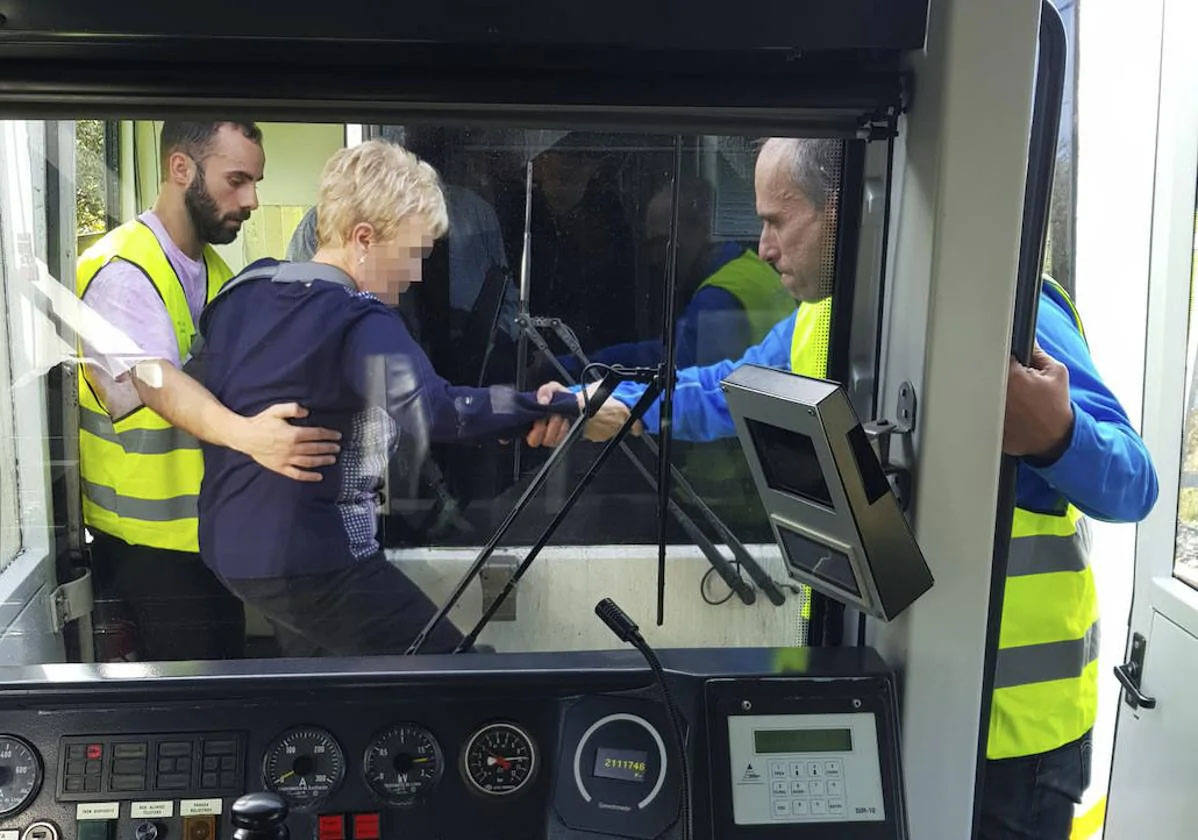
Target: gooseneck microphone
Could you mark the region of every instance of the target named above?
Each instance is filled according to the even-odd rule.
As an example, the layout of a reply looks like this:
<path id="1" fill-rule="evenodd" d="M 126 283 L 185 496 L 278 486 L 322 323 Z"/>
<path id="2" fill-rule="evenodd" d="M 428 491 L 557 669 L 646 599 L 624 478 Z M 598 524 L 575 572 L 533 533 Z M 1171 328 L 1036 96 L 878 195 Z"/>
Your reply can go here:
<path id="1" fill-rule="evenodd" d="M 690 775 L 685 742 L 685 728 L 682 716 L 674 701 L 658 657 L 639 631 L 638 625 L 610 598 L 604 598 L 595 605 L 595 613 L 612 631 L 622 641 L 630 644 L 640 652 L 647 662 L 659 685 L 674 731 L 681 781 L 681 816 L 683 840 L 691 840 L 693 836 Z"/>

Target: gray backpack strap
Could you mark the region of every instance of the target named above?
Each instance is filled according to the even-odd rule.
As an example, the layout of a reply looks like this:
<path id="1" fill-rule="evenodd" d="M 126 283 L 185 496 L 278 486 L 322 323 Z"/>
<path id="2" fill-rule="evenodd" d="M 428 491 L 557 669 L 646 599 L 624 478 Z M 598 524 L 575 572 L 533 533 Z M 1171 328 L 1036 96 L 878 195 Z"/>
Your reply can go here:
<path id="1" fill-rule="evenodd" d="M 219 300 L 235 289 L 249 282 L 266 279 L 278 283 L 302 283 L 308 285 L 317 280 L 321 280 L 339 285 L 352 292 L 358 292 L 357 287 L 349 276 L 339 269 L 327 264 L 310 262 L 280 262 L 273 265 L 266 266 L 239 274 L 226 283 L 206 305 L 204 313 Z M 192 345 L 190 356 L 196 356 L 203 349 L 204 339 L 201 328 L 205 317 L 202 313 Z"/>

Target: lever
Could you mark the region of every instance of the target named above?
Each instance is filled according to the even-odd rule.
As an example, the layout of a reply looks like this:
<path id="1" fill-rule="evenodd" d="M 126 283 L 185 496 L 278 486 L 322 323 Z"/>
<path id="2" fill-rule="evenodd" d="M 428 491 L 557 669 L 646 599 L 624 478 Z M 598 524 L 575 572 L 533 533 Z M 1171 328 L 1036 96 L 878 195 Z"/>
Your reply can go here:
<path id="1" fill-rule="evenodd" d="M 289 840 L 289 831 L 285 822 L 288 815 L 288 807 L 285 801 L 275 793 L 257 792 L 244 795 L 234 802 L 231 809 L 231 820 L 234 827 L 233 840 Z"/>

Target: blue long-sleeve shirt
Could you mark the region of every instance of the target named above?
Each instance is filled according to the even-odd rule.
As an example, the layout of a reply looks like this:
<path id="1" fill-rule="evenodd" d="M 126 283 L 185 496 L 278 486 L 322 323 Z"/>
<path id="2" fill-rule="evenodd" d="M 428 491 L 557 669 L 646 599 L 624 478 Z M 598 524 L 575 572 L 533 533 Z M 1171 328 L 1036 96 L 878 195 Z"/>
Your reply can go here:
<path id="1" fill-rule="evenodd" d="M 715 285 L 701 289 L 692 297 L 676 322 L 676 363 L 681 368 L 707 364 L 741 353 L 753 338 L 751 324 L 742 304 L 733 294 Z M 660 363 L 662 345 L 659 339 L 646 341 L 622 343 L 601 349 L 590 356 L 592 362 L 633 366 L 650 366 Z M 573 357 L 568 357 L 576 375 L 582 368 Z"/>
<path id="2" fill-rule="evenodd" d="M 1084 339 L 1076 328 L 1066 304 L 1047 285 L 1041 295 L 1036 335 L 1041 348 L 1068 368 L 1074 421 L 1071 439 L 1063 454 L 1049 465 L 1036 465 L 1022 458 L 1017 471 L 1016 502 L 1019 507 L 1038 512 L 1059 513 L 1066 500 L 1089 516 L 1106 521 L 1139 521 L 1151 510 L 1158 493 L 1157 477 L 1148 451 L 1119 403 L 1098 375 Z M 674 398 L 673 433 L 679 439 L 702 442 L 736 434 L 719 382 L 738 366 L 748 364 L 787 369 L 796 315 L 791 315 L 775 326 L 761 343 L 752 347 L 736 361 L 724 360 L 712 365 L 679 370 Z M 622 383 L 613 396 L 631 407 L 644 390 L 642 384 Z M 647 431 L 657 434 L 660 420 L 656 402 L 643 417 Z"/>

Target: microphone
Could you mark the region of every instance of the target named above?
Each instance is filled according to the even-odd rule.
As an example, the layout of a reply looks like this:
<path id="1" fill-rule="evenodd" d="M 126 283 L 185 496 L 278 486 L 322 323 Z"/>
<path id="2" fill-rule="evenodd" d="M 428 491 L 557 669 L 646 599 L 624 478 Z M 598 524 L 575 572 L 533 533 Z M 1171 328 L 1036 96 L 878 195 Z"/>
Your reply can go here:
<path id="1" fill-rule="evenodd" d="M 640 652 L 648 664 L 660 688 L 674 731 L 681 783 L 682 832 L 683 840 L 691 840 L 693 836 L 690 775 L 685 744 L 685 728 L 682 715 L 676 705 L 665 678 L 664 671 L 656 654 L 640 633 L 638 625 L 610 598 L 604 598 L 595 605 L 595 613 L 621 641 L 629 643 Z"/>

